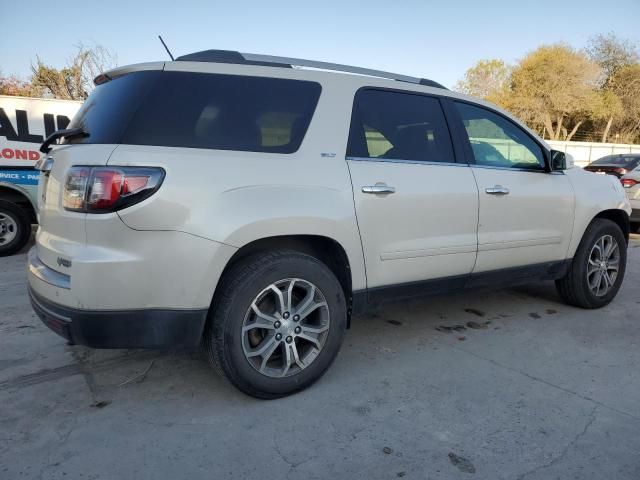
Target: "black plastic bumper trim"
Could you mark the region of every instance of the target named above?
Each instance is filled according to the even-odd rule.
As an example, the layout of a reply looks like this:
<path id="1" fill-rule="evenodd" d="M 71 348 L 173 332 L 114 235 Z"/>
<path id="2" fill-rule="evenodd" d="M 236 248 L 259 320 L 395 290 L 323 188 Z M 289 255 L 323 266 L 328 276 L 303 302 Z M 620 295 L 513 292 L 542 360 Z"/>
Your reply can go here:
<path id="1" fill-rule="evenodd" d="M 36 293 L 29 286 L 29 295 L 33 309 L 47 327 L 72 343 L 95 348 L 190 348 L 197 347 L 200 343 L 207 315 L 207 309 L 188 310 L 166 309 L 118 310 L 82 310 L 59 305 L 44 298 Z"/>

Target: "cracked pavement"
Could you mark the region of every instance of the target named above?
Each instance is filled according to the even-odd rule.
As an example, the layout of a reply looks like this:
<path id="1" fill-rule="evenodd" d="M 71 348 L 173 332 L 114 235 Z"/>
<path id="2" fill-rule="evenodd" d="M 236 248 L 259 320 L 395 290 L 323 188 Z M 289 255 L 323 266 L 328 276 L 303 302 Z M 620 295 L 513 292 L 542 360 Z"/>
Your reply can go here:
<path id="1" fill-rule="evenodd" d="M 501 291 L 472 291 L 389 305 L 353 321 L 337 361 L 320 381 L 305 392 L 277 401 L 260 401 L 244 396 L 219 377 L 198 353 L 121 350 L 101 351 L 70 345 L 43 326 L 30 309 L 25 289 L 25 254 L 0 259 L 0 478 L 4 480 L 37 478 L 54 479 L 296 478 L 515 479 L 640 479 L 640 254 L 640 236 L 635 235 L 630 245 L 627 277 L 618 298 L 604 310 L 586 311 L 562 305 L 551 284 L 521 286 Z"/>

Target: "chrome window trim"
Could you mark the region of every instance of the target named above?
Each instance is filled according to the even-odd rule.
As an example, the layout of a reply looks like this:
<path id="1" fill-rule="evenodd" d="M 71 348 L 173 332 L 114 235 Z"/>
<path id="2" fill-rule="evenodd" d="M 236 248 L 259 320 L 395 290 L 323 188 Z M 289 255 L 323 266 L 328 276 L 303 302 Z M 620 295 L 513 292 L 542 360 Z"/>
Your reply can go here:
<path id="1" fill-rule="evenodd" d="M 70 276 L 56 271 L 45 265 L 37 256 L 36 247 L 33 247 L 28 254 L 28 266 L 29 272 L 37 278 L 50 285 L 63 289 L 70 290 Z"/>
<path id="2" fill-rule="evenodd" d="M 483 165 L 473 164 L 468 165 L 473 168 L 489 169 L 496 170 L 501 170 L 523 172 L 534 173 L 555 174 L 559 174 L 564 175 L 564 172 L 558 170 L 549 172 L 549 171 L 542 169 L 532 169 L 520 168 L 504 167 Z"/>
<path id="3" fill-rule="evenodd" d="M 442 162 L 428 161 L 412 160 L 392 159 L 376 157 L 352 157 L 348 156 L 344 158 L 348 161 L 375 162 L 389 163 L 410 164 L 430 165 L 435 166 L 443 166 L 466 167 L 519 172 L 551 174 L 554 175 L 565 175 L 565 171 L 553 171 L 549 172 L 543 169 L 535 170 L 523 168 L 502 167 L 452 162 Z"/>
<path id="4" fill-rule="evenodd" d="M 450 162 L 425 161 L 415 160 L 393 159 L 378 157 L 352 157 L 348 156 L 344 158 L 348 161 L 378 162 L 389 163 L 416 164 L 424 165 L 445 166 L 468 167 L 470 166 L 466 163 Z"/>

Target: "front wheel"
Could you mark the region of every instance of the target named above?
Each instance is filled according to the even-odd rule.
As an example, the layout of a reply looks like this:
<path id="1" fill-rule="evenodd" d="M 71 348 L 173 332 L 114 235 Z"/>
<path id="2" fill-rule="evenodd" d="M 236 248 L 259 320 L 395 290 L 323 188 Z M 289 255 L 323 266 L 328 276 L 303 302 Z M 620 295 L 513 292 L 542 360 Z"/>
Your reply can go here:
<path id="1" fill-rule="evenodd" d="M 280 251 L 253 256 L 232 267 L 223 278 L 214 298 L 213 307 L 205 334 L 205 343 L 210 361 L 236 386 L 245 393 L 260 398 L 275 398 L 290 394 L 308 387 L 323 375 L 337 355 L 345 333 L 347 312 L 344 292 L 338 280 L 329 268 L 312 256 L 293 251 Z"/>
<path id="2" fill-rule="evenodd" d="M 592 309 L 599 308 L 609 304 L 616 295 L 621 285 L 625 274 L 627 253 L 627 243 L 620 227 L 610 220 L 597 218 L 589 225 L 578 248 L 567 273 L 565 277 L 556 281 L 558 291 L 562 298 L 569 304 L 583 308 Z"/>

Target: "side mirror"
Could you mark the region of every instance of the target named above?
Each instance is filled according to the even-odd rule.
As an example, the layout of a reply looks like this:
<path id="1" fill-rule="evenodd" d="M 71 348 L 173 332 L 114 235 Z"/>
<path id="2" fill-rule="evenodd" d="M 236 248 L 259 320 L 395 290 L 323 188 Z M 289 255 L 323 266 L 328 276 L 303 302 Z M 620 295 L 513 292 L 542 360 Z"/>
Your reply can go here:
<path id="1" fill-rule="evenodd" d="M 561 151 L 555 150 L 551 150 L 551 164 L 550 166 L 552 171 L 561 171 L 567 169 L 567 161 L 565 153 Z"/>

